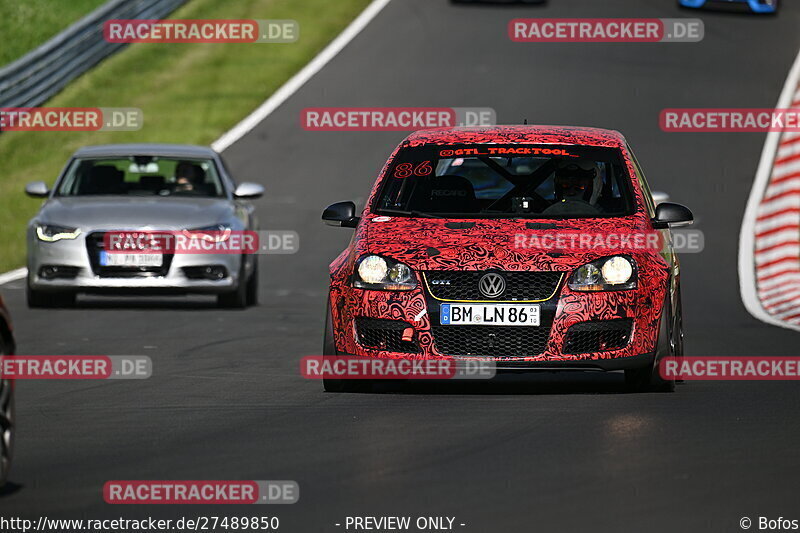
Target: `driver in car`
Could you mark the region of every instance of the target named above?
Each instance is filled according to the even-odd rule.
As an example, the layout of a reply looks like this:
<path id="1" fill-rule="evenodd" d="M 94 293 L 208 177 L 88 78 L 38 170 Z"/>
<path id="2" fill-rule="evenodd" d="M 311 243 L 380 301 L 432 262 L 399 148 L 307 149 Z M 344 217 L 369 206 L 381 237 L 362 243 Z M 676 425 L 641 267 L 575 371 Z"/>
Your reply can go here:
<path id="1" fill-rule="evenodd" d="M 554 183 L 556 203 L 548 207 L 542 214 L 563 215 L 585 215 L 600 214 L 601 210 L 596 205 L 602 191 L 602 179 L 594 162 L 587 160 L 579 160 L 577 161 L 568 161 L 560 163 L 555 174 Z"/>
<path id="2" fill-rule="evenodd" d="M 175 181 L 174 192 L 202 192 L 204 176 L 200 176 L 195 165 L 188 161 L 181 161 L 176 165 L 175 176 Z"/>

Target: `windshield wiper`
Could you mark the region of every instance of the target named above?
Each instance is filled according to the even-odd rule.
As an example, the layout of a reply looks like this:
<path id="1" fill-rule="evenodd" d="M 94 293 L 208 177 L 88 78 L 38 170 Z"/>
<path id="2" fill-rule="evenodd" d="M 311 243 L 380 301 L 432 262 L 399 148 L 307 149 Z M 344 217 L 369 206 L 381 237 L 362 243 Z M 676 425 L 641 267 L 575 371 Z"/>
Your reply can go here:
<path id="1" fill-rule="evenodd" d="M 378 210 L 382 213 L 386 213 L 404 215 L 413 217 L 418 218 L 447 218 L 442 216 L 424 212 L 413 210 L 409 211 L 386 208 L 381 208 Z"/>

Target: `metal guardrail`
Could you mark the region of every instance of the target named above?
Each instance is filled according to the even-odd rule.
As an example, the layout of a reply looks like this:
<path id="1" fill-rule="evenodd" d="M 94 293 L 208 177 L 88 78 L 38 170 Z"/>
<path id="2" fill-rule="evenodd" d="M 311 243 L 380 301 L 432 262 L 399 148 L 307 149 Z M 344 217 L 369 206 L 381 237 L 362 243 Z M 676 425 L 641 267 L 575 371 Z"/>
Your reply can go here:
<path id="1" fill-rule="evenodd" d="M 40 105 L 57 93 L 70 82 L 125 45 L 126 44 L 106 42 L 103 35 L 103 23 L 110 19 L 161 19 L 182 5 L 187 0 L 111 0 L 71 26 L 44 44 L 17 60 L 0 69 L 0 107 L 32 107 Z"/>

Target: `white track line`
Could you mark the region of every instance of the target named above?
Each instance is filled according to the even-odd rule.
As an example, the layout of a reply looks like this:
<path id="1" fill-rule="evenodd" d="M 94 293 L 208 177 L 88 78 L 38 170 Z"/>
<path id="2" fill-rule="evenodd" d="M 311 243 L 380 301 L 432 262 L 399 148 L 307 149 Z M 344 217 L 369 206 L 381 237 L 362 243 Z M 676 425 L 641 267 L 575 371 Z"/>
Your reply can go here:
<path id="1" fill-rule="evenodd" d="M 27 269 L 24 267 L 0 274 L 0 285 L 21 279 L 27 276 Z"/>
<path id="2" fill-rule="evenodd" d="M 270 97 L 248 116 L 211 144 L 213 149 L 219 152 L 223 151 L 249 132 L 287 100 L 308 81 L 333 59 L 343 49 L 374 19 L 391 0 L 373 0 L 352 23 L 300 71 L 283 85 Z M 27 275 L 27 268 L 22 268 L 0 274 L 0 285 L 23 278 Z"/>
<path id="3" fill-rule="evenodd" d="M 391 0 L 374 0 L 339 36 L 338 36 L 307 65 L 281 87 L 257 109 L 218 139 L 211 145 L 214 150 L 220 152 L 225 150 L 254 128 L 287 100 L 326 65 L 370 23 Z"/>
<path id="4" fill-rule="evenodd" d="M 781 132 L 769 132 L 762 153 L 752 189 L 748 200 L 740 233 L 738 266 L 741 298 L 748 312 L 756 318 L 767 323 L 800 331 L 800 326 L 787 323 L 772 316 L 764 309 L 757 293 L 755 274 L 755 261 L 754 257 L 755 243 L 755 230 L 759 207 L 769 184 L 781 137 Z M 800 54 L 798 54 L 787 79 L 776 108 L 791 108 L 800 84 Z"/>

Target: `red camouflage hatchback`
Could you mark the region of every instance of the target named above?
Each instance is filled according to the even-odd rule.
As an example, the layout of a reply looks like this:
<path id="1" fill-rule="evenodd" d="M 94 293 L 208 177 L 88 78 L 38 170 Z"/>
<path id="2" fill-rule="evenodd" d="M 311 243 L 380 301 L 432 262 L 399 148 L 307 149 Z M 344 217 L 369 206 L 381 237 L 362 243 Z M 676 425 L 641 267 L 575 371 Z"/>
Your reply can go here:
<path id="1" fill-rule="evenodd" d="M 672 390 L 675 383 L 662 380 L 657 371 L 657 360 L 668 355 L 683 355 L 679 261 L 672 248 L 671 227 L 692 223 L 692 212 L 678 204 L 654 202 L 644 175 L 624 138 L 619 132 L 589 128 L 532 126 L 499 126 L 487 128 L 459 128 L 417 131 L 401 143 L 386 163 L 359 218 L 353 202 L 331 204 L 321 216 L 329 225 L 357 228 L 350 245 L 330 265 L 331 282 L 323 354 L 387 358 L 468 358 L 494 361 L 499 370 L 624 370 L 628 385 L 638 390 Z M 325 390 L 342 391 L 356 387 L 354 381 L 325 379 Z"/>

